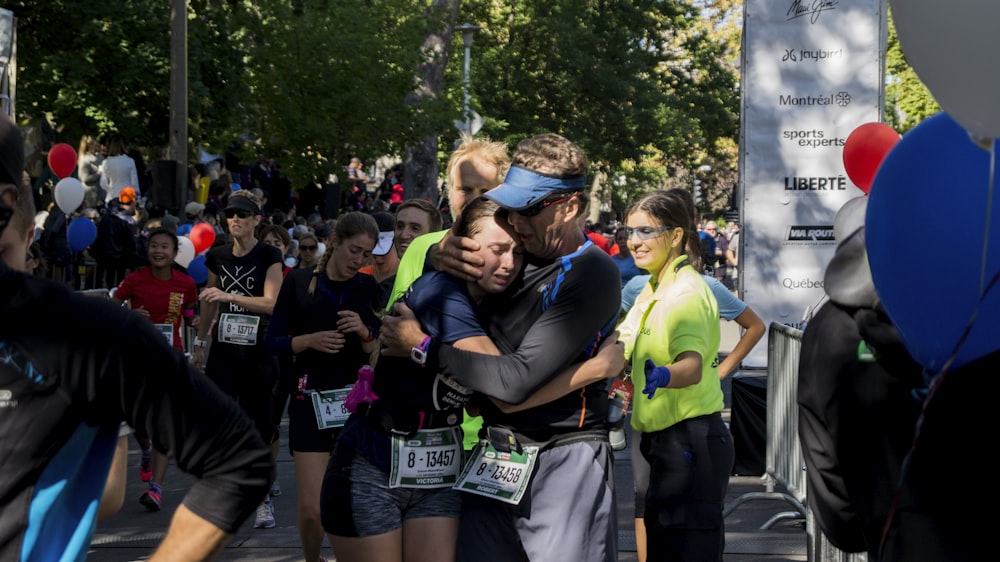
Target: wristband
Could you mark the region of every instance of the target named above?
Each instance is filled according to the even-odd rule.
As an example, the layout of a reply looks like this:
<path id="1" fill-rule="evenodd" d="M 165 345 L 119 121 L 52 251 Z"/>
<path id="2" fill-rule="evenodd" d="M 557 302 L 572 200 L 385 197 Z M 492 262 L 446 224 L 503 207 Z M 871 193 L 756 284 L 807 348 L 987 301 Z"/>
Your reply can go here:
<path id="1" fill-rule="evenodd" d="M 196 347 L 205 347 L 207 342 L 206 341 L 201 339 L 197 336 L 194 337 L 193 346 Z"/>
<path id="2" fill-rule="evenodd" d="M 420 365 L 424 365 L 426 362 L 428 354 L 427 352 L 431 342 L 430 336 L 426 336 L 418 345 L 413 347 L 410 354 L 411 360 Z"/>
<path id="3" fill-rule="evenodd" d="M 361 342 L 364 343 L 370 343 L 376 339 L 376 336 L 371 328 L 367 328 L 369 329 L 369 337 L 367 338 L 361 338 Z"/>

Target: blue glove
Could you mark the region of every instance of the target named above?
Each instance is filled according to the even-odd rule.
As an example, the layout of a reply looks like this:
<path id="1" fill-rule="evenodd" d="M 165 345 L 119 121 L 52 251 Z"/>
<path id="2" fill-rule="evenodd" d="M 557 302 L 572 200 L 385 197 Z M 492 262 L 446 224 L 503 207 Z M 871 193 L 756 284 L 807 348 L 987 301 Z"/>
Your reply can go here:
<path id="1" fill-rule="evenodd" d="M 657 389 L 668 386 L 671 378 L 671 373 L 668 367 L 664 366 L 657 367 L 651 359 L 646 359 L 644 367 L 646 382 L 643 392 L 651 400 Z"/>

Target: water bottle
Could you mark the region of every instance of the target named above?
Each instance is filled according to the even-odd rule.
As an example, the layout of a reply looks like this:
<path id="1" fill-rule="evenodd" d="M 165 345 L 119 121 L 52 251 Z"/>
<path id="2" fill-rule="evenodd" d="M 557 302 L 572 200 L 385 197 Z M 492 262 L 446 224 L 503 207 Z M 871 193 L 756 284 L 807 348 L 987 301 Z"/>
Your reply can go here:
<path id="1" fill-rule="evenodd" d="M 634 390 L 628 374 L 623 378 L 616 378 L 609 392 L 609 407 L 607 421 L 610 426 L 609 433 L 609 439 L 613 450 L 618 451 L 623 450 L 627 447 L 627 443 L 624 426 L 624 418 L 630 404 Z"/>
<path id="2" fill-rule="evenodd" d="M 345 406 L 351 413 L 355 412 L 359 404 L 364 403 L 371 403 L 378 399 L 373 390 L 374 369 L 369 365 L 365 365 L 358 370 L 358 379 L 345 399 Z"/>

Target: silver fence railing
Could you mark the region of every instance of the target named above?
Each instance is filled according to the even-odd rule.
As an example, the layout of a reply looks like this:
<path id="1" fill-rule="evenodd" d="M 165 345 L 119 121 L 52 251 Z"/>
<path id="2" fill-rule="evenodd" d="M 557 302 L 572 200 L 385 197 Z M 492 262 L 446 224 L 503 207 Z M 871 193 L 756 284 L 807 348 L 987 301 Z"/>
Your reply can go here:
<path id="1" fill-rule="evenodd" d="M 723 516 L 727 516 L 745 502 L 760 499 L 785 501 L 796 510 L 774 514 L 760 529 L 768 529 L 781 520 L 791 518 L 806 518 L 804 464 L 798 439 L 798 410 L 796 401 L 798 366 L 802 331 L 775 322 L 770 325 L 768 339 L 768 349 L 765 472 L 762 478 L 765 488 L 764 492 L 750 492 L 741 495 L 724 507 Z M 781 485 L 788 493 L 776 491 L 776 484 Z"/>
<path id="2" fill-rule="evenodd" d="M 760 529 L 768 529 L 780 520 L 805 518 L 808 546 L 808 560 L 812 562 L 867 562 L 866 553 L 847 553 L 838 549 L 829 542 L 815 523 L 812 511 L 806 507 L 807 495 L 806 469 L 798 435 L 798 414 L 797 393 L 802 336 L 801 330 L 774 322 L 770 325 L 768 337 L 768 354 L 765 473 L 762 478 L 765 488 L 765 492 L 752 492 L 743 494 L 724 507 L 723 516 L 727 516 L 746 501 L 761 499 L 785 501 L 795 510 L 774 514 Z M 776 492 L 776 485 L 780 485 L 786 492 Z"/>

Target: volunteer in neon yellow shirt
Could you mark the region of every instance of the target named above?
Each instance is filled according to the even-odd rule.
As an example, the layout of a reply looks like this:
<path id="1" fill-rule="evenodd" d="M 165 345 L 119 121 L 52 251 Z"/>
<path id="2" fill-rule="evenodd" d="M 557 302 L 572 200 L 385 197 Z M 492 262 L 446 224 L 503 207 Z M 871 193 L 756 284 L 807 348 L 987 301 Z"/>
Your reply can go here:
<path id="1" fill-rule="evenodd" d="M 647 270 L 652 276 L 619 328 L 631 364 L 635 387 L 642 390 L 633 400 L 632 427 L 643 433 L 639 449 L 651 468 L 644 515 L 649 559 L 721 559 L 724 545 L 723 506 L 735 454 L 731 436 L 722 418 L 723 395 L 713 359 L 717 355 L 720 339 L 718 304 L 698 272 L 688 262 L 686 252 L 690 236 L 696 236 L 684 200 L 674 192 L 654 191 L 633 204 L 627 212 L 627 242 L 638 267 Z"/>

